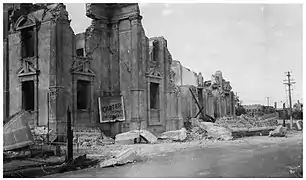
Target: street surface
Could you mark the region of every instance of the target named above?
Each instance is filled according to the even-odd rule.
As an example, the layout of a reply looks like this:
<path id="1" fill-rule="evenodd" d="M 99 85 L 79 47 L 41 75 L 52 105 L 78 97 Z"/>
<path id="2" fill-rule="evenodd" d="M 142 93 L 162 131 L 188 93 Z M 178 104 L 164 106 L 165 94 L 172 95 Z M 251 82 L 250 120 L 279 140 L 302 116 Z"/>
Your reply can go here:
<path id="1" fill-rule="evenodd" d="M 131 164 L 127 164 L 123 166 L 104 168 L 93 168 L 53 175 L 47 177 L 64 178 L 62 177 L 73 178 L 92 178 L 90 177 L 109 178 L 148 177 L 157 178 L 166 177 L 170 177 L 174 178 L 179 177 L 190 178 L 203 177 L 251 178 L 284 177 L 295 177 L 289 174 L 290 167 L 295 167 L 302 164 L 302 132 L 298 132 L 289 135 L 287 138 L 256 137 L 252 137 L 233 141 L 202 144 L 197 147 L 193 147 L 181 151 L 160 153 L 144 161 Z"/>

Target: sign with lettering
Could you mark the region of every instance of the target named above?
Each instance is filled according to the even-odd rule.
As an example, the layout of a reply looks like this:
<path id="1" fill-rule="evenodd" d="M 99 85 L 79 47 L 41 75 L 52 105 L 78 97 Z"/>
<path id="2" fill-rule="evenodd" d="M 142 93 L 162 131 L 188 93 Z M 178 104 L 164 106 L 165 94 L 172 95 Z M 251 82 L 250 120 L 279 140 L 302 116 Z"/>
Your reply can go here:
<path id="1" fill-rule="evenodd" d="M 114 96 L 116 97 L 99 98 L 98 101 L 99 105 L 99 109 L 100 123 L 108 122 L 123 121 L 125 120 L 124 105 L 122 96 Z"/>

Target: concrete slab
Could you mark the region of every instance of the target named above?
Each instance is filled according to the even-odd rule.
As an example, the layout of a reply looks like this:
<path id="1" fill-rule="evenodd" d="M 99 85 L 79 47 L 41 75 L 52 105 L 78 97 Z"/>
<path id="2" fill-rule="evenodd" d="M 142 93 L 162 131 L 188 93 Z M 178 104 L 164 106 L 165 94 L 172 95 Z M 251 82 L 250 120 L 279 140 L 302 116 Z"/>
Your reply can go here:
<path id="1" fill-rule="evenodd" d="M 108 160 L 104 161 L 99 164 L 99 167 L 107 167 L 117 165 L 121 165 L 133 162 L 136 160 L 137 156 L 137 154 L 135 150 L 131 148 L 125 150 L 119 154 L 114 158 L 112 158 Z"/>
<path id="2" fill-rule="evenodd" d="M 115 143 L 118 144 L 134 144 L 136 139 L 140 137 L 139 134 L 140 136 L 139 132 L 129 131 L 130 132 L 121 133 L 116 135 L 115 138 Z"/>
<path id="3" fill-rule="evenodd" d="M 274 137 L 282 137 L 286 136 L 287 132 L 287 128 L 282 126 L 283 125 L 279 125 L 275 130 L 271 131 L 270 132 L 269 136 Z"/>
<path id="4" fill-rule="evenodd" d="M 144 139 L 147 143 L 151 143 L 152 144 L 156 142 L 157 141 L 157 137 L 149 131 L 147 130 L 139 130 L 141 131 L 136 130 L 132 132 L 139 133 L 140 135 L 140 137 Z"/>

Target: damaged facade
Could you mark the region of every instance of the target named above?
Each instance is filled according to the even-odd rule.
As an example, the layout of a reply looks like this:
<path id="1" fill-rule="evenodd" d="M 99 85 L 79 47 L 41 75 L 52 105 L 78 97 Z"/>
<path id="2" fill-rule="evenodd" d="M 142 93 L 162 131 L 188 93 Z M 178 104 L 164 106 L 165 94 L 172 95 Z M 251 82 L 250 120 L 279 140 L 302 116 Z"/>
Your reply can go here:
<path id="1" fill-rule="evenodd" d="M 180 61 L 173 61 L 172 65 L 172 70 L 174 73 L 174 80 L 176 85 L 180 88 L 183 107 L 181 111 L 184 119 L 188 119 L 196 116 L 199 111 L 199 108 L 196 103 L 191 94 L 190 89 L 196 97 L 199 104 L 205 114 L 211 116 L 209 117 L 217 118 L 225 116 L 235 116 L 235 99 L 230 82 L 225 80 L 222 75 L 222 71 L 216 71 L 216 73 L 211 76 L 211 80 L 204 80 L 204 79 L 201 73 L 196 73 L 185 67 L 181 65 Z M 199 114 L 199 117 L 203 118 L 203 114 Z"/>
<path id="2" fill-rule="evenodd" d="M 113 136 L 119 133 L 137 129 L 147 129 L 156 134 L 166 131 L 180 129 L 183 125 L 184 104 L 186 100 L 186 88 L 192 85 L 196 88 L 195 93 L 199 102 L 204 106 L 204 112 L 213 117 L 217 117 L 234 114 L 233 97 L 230 84 L 222 78 L 222 74 L 218 71 L 211 81 L 203 82 L 203 78 L 195 73 L 196 80 L 189 85 L 184 82 L 190 80 L 176 69 L 174 64 L 180 64 L 173 61 L 167 46 L 167 41 L 162 37 L 147 38 L 141 23 L 141 17 L 138 4 L 86 4 L 86 16 L 92 19 L 91 25 L 87 28 L 86 32 L 75 35 L 70 25 L 70 21 L 65 6 L 60 4 L 4 4 L 4 118 L 7 123 L 9 117 L 23 110 L 29 111 L 32 116 L 32 122 L 29 123 L 35 126 L 44 126 L 48 124 L 55 134 L 65 134 L 66 128 L 66 112 L 68 108 L 72 111 L 73 127 L 98 127 L 106 134 Z M 125 120 L 118 122 L 100 123 L 99 113 L 98 98 L 109 98 L 122 96 L 123 98 Z M 195 102 L 191 102 L 192 112 L 198 111 Z M 191 95 L 188 100 L 193 101 Z M 178 79 L 187 79 L 182 82 Z"/>

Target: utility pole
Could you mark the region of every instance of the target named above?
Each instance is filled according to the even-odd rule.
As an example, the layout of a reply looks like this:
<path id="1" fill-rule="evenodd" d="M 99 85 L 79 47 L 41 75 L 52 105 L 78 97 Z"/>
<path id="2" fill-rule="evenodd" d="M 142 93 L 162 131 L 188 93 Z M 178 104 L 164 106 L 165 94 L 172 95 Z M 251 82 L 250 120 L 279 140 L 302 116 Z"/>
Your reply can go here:
<path id="1" fill-rule="evenodd" d="M 289 78 L 291 77 L 291 75 L 289 71 L 287 72 L 286 73 L 287 78 L 288 79 L 284 80 L 284 84 L 288 86 L 289 95 L 288 93 L 289 99 L 289 107 L 290 109 L 289 111 L 290 121 L 291 119 L 290 123 L 291 129 L 293 128 L 293 124 L 292 111 L 292 106 L 291 91 L 291 86 L 296 83 L 292 80 L 294 79 Z"/>
<path id="2" fill-rule="evenodd" d="M 283 103 L 283 127 L 286 127 L 285 116 L 286 118 L 285 108 L 286 110 L 285 103 Z"/>
<path id="3" fill-rule="evenodd" d="M 267 99 L 267 105 L 269 108 L 269 99 L 272 97 L 266 97 Z"/>

